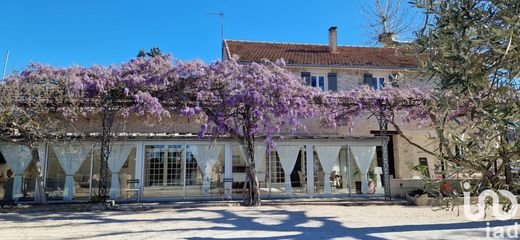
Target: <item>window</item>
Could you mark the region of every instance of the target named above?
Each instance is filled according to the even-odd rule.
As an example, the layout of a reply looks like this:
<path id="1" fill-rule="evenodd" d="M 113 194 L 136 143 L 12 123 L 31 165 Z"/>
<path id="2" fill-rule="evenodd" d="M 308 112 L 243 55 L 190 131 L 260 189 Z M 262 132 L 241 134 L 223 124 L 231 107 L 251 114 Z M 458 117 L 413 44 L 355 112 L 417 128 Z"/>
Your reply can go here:
<path id="1" fill-rule="evenodd" d="M 271 158 L 273 162 L 272 161 L 273 164 L 271 166 L 272 182 L 275 183 L 282 183 L 285 181 L 283 168 L 282 167 L 277 152 L 273 150 L 271 153 Z"/>
<path id="2" fill-rule="evenodd" d="M 333 91 L 337 91 L 337 73 L 328 73 L 327 76 L 321 75 L 313 75 L 312 76 L 310 72 L 302 72 L 301 76 L 305 81 L 306 85 L 319 88 L 323 91 L 327 91 L 329 90 Z"/>
<path id="3" fill-rule="evenodd" d="M 319 87 L 321 90 L 325 90 L 325 77 L 323 76 L 311 76 L 311 86 L 315 87 Z"/>
<path id="4" fill-rule="evenodd" d="M 194 185 L 201 184 L 200 179 L 197 183 L 198 175 L 202 175 L 199 173 L 199 169 L 198 164 L 195 158 L 191 152 L 188 152 L 186 162 L 186 185 Z"/>
<path id="5" fill-rule="evenodd" d="M 374 89 L 379 90 L 381 90 L 385 85 L 385 79 L 382 77 L 373 77 L 373 75 L 371 74 L 365 74 L 364 77 L 364 82 L 367 86 L 368 85 Z"/>
<path id="6" fill-rule="evenodd" d="M 183 147 L 182 145 L 147 145 L 145 148 L 145 186 L 182 186 L 183 184 L 182 159 Z"/>

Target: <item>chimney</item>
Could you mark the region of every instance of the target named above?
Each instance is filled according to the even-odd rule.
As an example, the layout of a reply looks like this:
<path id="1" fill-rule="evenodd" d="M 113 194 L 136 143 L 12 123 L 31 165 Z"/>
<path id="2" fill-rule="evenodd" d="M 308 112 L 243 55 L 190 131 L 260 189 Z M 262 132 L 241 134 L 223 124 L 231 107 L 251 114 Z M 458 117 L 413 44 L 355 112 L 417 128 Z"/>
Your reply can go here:
<path id="1" fill-rule="evenodd" d="M 338 52 L 337 41 L 337 30 L 336 32 L 337 27 L 336 26 L 332 26 L 328 29 L 329 33 L 329 51 L 333 53 L 337 53 Z"/>

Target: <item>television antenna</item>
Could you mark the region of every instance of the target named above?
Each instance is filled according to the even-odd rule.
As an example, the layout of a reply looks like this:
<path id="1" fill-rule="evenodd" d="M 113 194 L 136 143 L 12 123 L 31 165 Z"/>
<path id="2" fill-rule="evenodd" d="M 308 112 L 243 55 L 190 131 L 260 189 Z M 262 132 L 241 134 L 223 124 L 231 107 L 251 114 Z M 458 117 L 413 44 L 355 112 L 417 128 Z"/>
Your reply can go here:
<path id="1" fill-rule="evenodd" d="M 221 41 L 223 44 L 224 38 L 224 13 L 220 11 L 219 12 L 207 13 L 205 14 L 210 15 L 212 15 L 219 16 L 219 17 L 221 24 Z"/>
<path id="2" fill-rule="evenodd" d="M 6 77 L 5 76 L 7 68 L 7 66 L 9 58 L 9 53 L 10 53 L 8 49 L 6 54 L 3 70 L 2 77 L 1 81 L 2 80 Z"/>

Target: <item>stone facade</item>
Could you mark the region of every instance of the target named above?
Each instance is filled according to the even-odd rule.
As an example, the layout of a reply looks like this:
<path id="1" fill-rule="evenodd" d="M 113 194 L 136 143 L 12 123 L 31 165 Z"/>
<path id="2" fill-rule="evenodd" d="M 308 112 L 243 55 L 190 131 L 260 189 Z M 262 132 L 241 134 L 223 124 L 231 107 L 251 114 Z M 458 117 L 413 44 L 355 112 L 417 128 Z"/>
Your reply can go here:
<path id="1" fill-rule="evenodd" d="M 425 91 L 434 87 L 434 82 L 410 70 L 364 68 L 345 68 L 323 67 L 301 67 L 287 66 L 288 70 L 299 76 L 303 72 L 309 72 L 313 75 L 326 77 L 329 72 L 333 72 L 337 73 L 337 83 L 338 91 L 347 90 L 353 90 L 360 87 L 364 84 L 363 79 L 366 73 L 372 74 L 376 78 L 384 78 L 387 85 L 390 74 L 399 74 L 398 87 L 403 88 L 415 87 Z M 405 139 L 395 134 L 393 137 L 395 172 L 394 178 L 402 179 L 413 178 L 419 178 L 418 173 L 411 169 L 413 166 L 418 165 L 420 158 L 426 158 L 431 175 L 433 176 L 436 162 L 433 156 L 408 143 Z M 377 131 L 379 127 L 376 119 L 367 115 L 357 119 L 352 127 L 341 127 L 337 129 L 324 129 L 319 123 L 311 121 L 307 122 L 309 131 L 315 134 L 335 134 L 352 137 L 364 137 L 375 136 L 370 131 Z M 435 143 L 427 136 L 433 136 L 434 132 L 425 126 L 420 126 L 420 123 L 405 123 L 401 129 L 405 129 L 405 134 L 411 140 L 430 150 L 435 150 Z M 389 126 L 390 130 L 394 130 Z"/>

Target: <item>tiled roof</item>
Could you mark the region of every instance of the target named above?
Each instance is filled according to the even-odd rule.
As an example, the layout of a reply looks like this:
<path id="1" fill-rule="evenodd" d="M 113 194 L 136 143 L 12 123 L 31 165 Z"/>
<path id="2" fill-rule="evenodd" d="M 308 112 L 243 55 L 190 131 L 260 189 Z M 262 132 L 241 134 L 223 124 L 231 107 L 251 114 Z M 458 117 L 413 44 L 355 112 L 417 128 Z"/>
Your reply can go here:
<path id="1" fill-rule="evenodd" d="M 398 48 L 388 47 L 370 47 L 348 46 L 338 46 L 338 53 L 330 53 L 328 45 L 289 43 L 258 42 L 248 41 L 225 40 L 225 46 L 229 56 L 237 55 L 240 62 L 260 62 L 266 59 L 273 61 L 280 59 L 284 59 L 287 64 L 306 65 L 330 65 L 360 67 L 403 68 L 416 68 L 418 64 L 416 56 L 412 54 L 405 54 L 404 50 Z"/>

